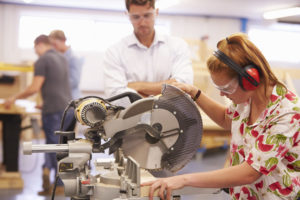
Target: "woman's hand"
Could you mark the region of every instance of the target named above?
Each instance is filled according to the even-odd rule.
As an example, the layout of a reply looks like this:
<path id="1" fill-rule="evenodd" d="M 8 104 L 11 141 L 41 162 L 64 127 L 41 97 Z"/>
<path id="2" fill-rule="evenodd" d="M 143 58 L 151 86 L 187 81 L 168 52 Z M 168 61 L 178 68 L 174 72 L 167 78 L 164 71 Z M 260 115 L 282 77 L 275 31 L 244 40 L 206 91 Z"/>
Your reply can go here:
<path id="1" fill-rule="evenodd" d="M 198 91 L 198 88 L 192 85 L 187 84 L 185 83 L 175 82 L 170 85 L 172 85 L 179 88 L 192 97 L 190 98 L 194 98 Z"/>
<path id="2" fill-rule="evenodd" d="M 154 181 L 146 182 L 141 184 L 141 186 L 150 186 L 149 191 L 149 199 L 151 200 L 153 199 L 153 195 L 156 190 L 159 189 L 159 195 L 160 199 L 164 200 L 165 199 L 170 200 L 171 198 L 172 191 L 178 189 L 182 188 L 186 185 L 184 185 L 184 180 L 183 176 L 175 176 L 171 177 L 158 179 Z"/>

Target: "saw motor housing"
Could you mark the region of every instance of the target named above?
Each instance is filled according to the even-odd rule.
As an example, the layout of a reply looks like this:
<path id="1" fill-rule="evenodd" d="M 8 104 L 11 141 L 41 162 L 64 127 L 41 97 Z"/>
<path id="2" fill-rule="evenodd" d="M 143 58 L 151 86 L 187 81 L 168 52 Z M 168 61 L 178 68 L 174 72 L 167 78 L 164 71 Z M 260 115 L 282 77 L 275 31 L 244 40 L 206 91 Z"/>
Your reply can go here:
<path id="1" fill-rule="evenodd" d="M 67 138 L 59 141 L 65 141 L 65 144 L 35 145 L 28 143 L 24 143 L 24 153 L 29 154 L 33 152 L 56 152 L 58 156 L 58 175 L 64 183 L 65 189 L 65 195 L 77 199 L 116 199 L 123 196 L 129 199 L 143 199 L 140 195 L 140 170 L 167 170 L 172 172 L 176 172 L 186 165 L 193 157 L 196 152 L 201 141 L 202 133 L 202 119 L 197 107 L 190 97 L 176 87 L 169 85 L 165 85 L 161 95 L 144 98 L 140 98 L 135 94 L 126 93 L 107 99 L 103 99 L 99 97 L 86 97 L 74 101 L 69 105 L 74 107 L 74 114 L 79 123 L 89 127 L 84 132 L 85 139 L 75 139 L 75 132 L 68 132 L 58 131 L 55 133 Z M 102 166 L 101 174 L 95 176 L 91 175 L 90 168 L 91 170 L 90 161 L 93 153 L 104 153 L 107 148 L 110 154 L 115 153 L 115 162 L 111 163 L 96 161 L 95 166 Z M 127 108 L 114 105 L 112 101 L 128 96 L 132 102 Z M 110 190 L 111 196 L 105 198 L 105 193 Z M 104 184 L 114 185 L 114 187 L 108 187 Z M 108 178 L 105 175 L 109 174 Z"/>

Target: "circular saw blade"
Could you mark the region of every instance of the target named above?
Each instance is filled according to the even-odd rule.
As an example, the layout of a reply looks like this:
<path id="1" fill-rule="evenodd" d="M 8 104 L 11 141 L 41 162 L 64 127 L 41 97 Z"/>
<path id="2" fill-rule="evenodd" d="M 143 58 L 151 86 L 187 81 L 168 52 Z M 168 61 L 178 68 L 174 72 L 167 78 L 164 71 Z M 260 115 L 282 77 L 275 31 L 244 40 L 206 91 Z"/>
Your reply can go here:
<path id="1" fill-rule="evenodd" d="M 189 96 L 179 89 L 170 85 L 165 85 L 162 91 L 162 95 L 155 97 L 156 98 L 150 97 L 150 101 L 141 100 L 133 105 L 129 110 L 130 115 L 125 112 L 124 116 L 128 118 L 132 117 L 136 122 L 137 126 L 135 130 L 129 129 L 127 135 L 125 131 L 121 148 L 122 148 L 125 156 L 130 156 L 138 162 L 143 169 L 154 170 L 165 169 L 173 172 L 177 171 L 186 165 L 196 153 L 201 141 L 202 135 L 202 121 L 200 113 L 196 105 Z M 137 125 L 142 124 L 149 125 L 151 130 L 147 130 Z M 155 128 L 156 132 L 151 132 L 152 128 Z"/>
<path id="2" fill-rule="evenodd" d="M 122 149 L 125 156 L 130 156 L 138 162 L 142 168 L 153 170 L 161 169 L 161 158 L 171 147 L 177 141 L 179 132 L 179 125 L 177 120 L 173 113 L 163 109 L 156 109 L 151 111 L 150 115 L 145 114 L 140 118 L 143 118 L 143 121 L 150 121 L 150 126 L 152 127 L 159 126 L 161 133 L 161 139 L 157 141 L 153 141 L 149 135 L 145 130 L 130 134 L 123 137 Z"/>

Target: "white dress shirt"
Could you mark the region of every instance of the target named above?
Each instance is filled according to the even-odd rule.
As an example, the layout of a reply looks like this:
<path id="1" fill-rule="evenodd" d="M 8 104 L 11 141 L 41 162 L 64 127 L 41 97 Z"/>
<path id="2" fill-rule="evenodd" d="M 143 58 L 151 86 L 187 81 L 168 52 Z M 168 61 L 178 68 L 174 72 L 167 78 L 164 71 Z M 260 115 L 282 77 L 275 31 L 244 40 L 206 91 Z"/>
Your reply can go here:
<path id="1" fill-rule="evenodd" d="M 190 51 L 187 44 L 182 39 L 175 37 L 164 35 L 160 35 L 156 33 L 152 45 L 148 48 L 139 42 L 134 33 L 133 34 L 124 38 L 119 42 L 108 49 L 104 59 L 104 82 L 105 93 L 107 97 L 113 96 L 121 93 L 130 91 L 135 93 L 136 91 L 127 87 L 128 83 L 133 82 L 158 82 L 170 79 L 176 79 L 177 81 L 192 84 L 193 82 L 193 71 L 190 56 Z"/>

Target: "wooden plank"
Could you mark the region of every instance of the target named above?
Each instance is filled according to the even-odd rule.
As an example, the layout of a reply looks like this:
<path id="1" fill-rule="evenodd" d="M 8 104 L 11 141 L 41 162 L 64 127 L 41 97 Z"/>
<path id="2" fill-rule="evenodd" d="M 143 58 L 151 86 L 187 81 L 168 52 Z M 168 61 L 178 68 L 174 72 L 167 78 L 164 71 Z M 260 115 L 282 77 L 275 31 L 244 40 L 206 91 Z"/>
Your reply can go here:
<path id="1" fill-rule="evenodd" d="M 141 183 L 142 183 L 155 180 L 158 178 L 156 178 L 151 174 L 147 171 L 143 169 L 141 169 Z M 143 186 L 141 187 L 140 188 L 140 196 L 143 197 L 148 197 L 149 195 L 149 188 L 151 187 L 147 186 Z M 158 191 L 157 189 L 154 193 L 154 196 L 158 196 Z"/>
<path id="2" fill-rule="evenodd" d="M 0 175 L 0 189 L 22 189 L 24 186 L 24 182 L 22 178 L 20 173 L 18 172 L 2 172 Z"/>

